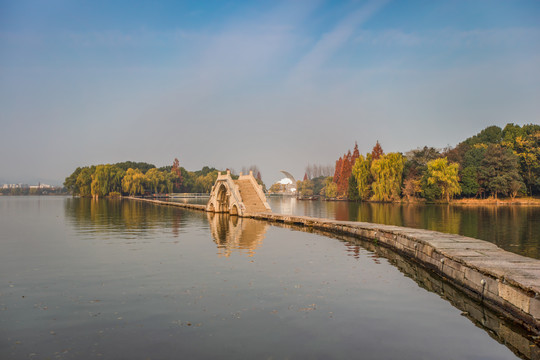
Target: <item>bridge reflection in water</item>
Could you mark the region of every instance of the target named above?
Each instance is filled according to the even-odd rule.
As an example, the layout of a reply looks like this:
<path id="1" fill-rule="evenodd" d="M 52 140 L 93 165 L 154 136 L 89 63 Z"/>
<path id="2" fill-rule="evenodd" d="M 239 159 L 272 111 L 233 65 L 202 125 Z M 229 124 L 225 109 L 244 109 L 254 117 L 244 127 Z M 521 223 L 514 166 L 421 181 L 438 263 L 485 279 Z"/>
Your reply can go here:
<path id="1" fill-rule="evenodd" d="M 218 255 L 227 257 L 236 251 L 246 254 L 251 257 L 255 254 L 255 250 L 261 246 L 269 225 L 268 223 L 231 215 L 224 213 L 209 213 L 207 215 L 210 226 L 212 236 L 218 248 Z"/>
<path id="2" fill-rule="evenodd" d="M 273 226 L 288 228 L 292 230 L 306 231 L 332 237 L 341 240 L 347 248 L 348 254 L 356 258 L 361 250 L 363 248 L 373 253 L 373 260 L 378 263 L 378 258 L 384 258 L 394 265 L 406 276 L 414 280 L 420 287 L 437 294 L 443 299 L 449 302 L 474 324 L 478 327 L 483 329 L 493 338 L 500 343 L 504 344 L 518 356 L 525 359 L 540 359 L 540 350 L 539 343 L 531 335 L 522 328 L 500 317 L 484 304 L 473 299 L 437 275 L 391 250 L 385 247 L 376 245 L 372 242 L 348 236 L 320 232 L 312 229 L 308 230 L 302 227 L 273 223 Z M 245 218 L 216 213 L 207 213 L 212 235 L 219 250 L 218 255 L 227 257 L 237 252 L 253 256 L 257 249 L 261 247 L 269 226 L 267 223 Z"/>

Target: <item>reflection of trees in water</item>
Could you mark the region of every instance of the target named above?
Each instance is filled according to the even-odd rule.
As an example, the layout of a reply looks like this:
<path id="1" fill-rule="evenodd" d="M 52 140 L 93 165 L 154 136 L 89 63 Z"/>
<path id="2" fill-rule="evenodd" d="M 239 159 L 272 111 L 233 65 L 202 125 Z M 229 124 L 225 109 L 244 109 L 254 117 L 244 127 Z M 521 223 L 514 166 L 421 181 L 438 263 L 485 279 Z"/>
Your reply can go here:
<path id="1" fill-rule="evenodd" d="M 414 204 L 363 203 L 343 202 L 313 202 L 313 206 L 318 205 L 323 208 L 327 217 L 339 220 L 367 222 L 426 229 L 448 233 L 452 233 L 484 240 L 494 243 L 503 249 L 534 258 L 540 258 L 540 207 L 524 206 L 489 205 L 479 206 L 468 205 Z M 322 210 L 310 210 L 315 213 Z"/>
<path id="2" fill-rule="evenodd" d="M 70 219 L 77 229 L 87 232 L 118 232 L 125 231 L 146 232 L 156 228 L 171 228 L 172 232 L 175 237 L 179 236 L 182 227 L 189 217 L 192 222 L 197 215 L 204 222 L 205 218 L 199 214 L 189 212 L 176 208 L 164 206 L 158 206 L 138 201 L 123 199 L 66 198 L 65 208 L 66 218 Z"/>
<path id="3" fill-rule="evenodd" d="M 439 205 L 427 207 L 423 215 L 423 227 L 427 229 L 442 232 L 459 234 L 461 226 L 461 212 L 453 206 L 447 205 Z"/>
<path id="4" fill-rule="evenodd" d="M 524 206 L 464 206 L 459 209 L 469 218 L 477 218 L 476 224 L 470 227 L 463 227 L 462 231 L 468 236 L 473 236 L 475 232 L 478 233 L 478 238 L 485 238 L 489 235 L 489 240 L 499 246 L 507 250 L 513 251 L 531 257 L 540 258 L 539 240 L 540 229 L 539 208 Z"/>
<path id="5" fill-rule="evenodd" d="M 400 226 L 403 222 L 401 214 L 401 206 L 393 204 L 384 204 L 387 206 L 381 206 L 383 204 L 377 203 L 368 203 L 370 215 L 374 222 L 384 224 L 391 224 Z"/>
<path id="6" fill-rule="evenodd" d="M 217 245 L 219 256 L 229 256 L 235 251 L 246 253 L 249 256 L 253 256 L 257 248 L 261 246 L 266 232 L 269 225 L 265 222 L 258 221 L 250 219 L 233 216 L 223 213 L 207 213 L 208 221 L 210 225 L 212 237 Z"/>

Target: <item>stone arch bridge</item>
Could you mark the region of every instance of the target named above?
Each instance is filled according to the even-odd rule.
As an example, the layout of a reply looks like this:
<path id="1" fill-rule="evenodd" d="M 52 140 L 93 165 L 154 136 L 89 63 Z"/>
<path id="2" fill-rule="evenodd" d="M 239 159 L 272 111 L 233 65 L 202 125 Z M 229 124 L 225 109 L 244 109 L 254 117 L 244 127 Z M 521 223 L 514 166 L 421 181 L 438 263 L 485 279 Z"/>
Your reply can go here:
<path id="1" fill-rule="evenodd" d="M 261 185 L 259 185 L 253 175 L 251 170 L 248 176 L 241 173 L 237 180 L 233 180 L 229 170 L 224 174 L 219 173 L 216 181 L 212 188 L 209 201 L 206 206 L 207 212 L 228 213 L 232 215 L 244 216 L 247 214 L 266 212 L 271 212 L 271 209 L 267 202 Z"/>

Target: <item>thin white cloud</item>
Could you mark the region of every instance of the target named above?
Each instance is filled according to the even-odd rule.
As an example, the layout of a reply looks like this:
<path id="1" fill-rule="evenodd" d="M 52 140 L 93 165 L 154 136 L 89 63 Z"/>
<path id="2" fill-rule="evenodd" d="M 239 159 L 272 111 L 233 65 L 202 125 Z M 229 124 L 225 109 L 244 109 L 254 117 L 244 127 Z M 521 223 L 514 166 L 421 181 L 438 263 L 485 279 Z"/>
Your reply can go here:
<path id="1" fill-rule="evenodd" d="M 368 3 L 344 18 L 332 31 L 325 33 L 309 52 L 296 64 L 291 74 L 291 81 L 294 83 L 300 83 L 308 79 L 322 67 L 326 61 L 350 39 L 356 29 L 363 23 L 371 18 L 387 1 L 385 0 L 375 0 Z"/>
<path id="2" fill-rule="evenodd" d="M 406 32 L 396 29 L 384 29 L 386 30 L 378 31 L 362 30 L 354 40 L 355 43 L 372 45 L 391 46 L 416 46 L 422 44 L 425 40 L 423 37 L 416 33 L 410 32 Z"/>

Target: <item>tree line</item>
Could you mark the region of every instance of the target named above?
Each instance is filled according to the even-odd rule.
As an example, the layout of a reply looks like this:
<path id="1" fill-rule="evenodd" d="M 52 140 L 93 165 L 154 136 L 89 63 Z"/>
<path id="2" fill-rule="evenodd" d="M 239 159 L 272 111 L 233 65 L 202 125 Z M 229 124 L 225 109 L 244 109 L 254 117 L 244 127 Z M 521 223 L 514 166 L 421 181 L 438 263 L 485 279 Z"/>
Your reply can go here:
<path id="1" fill-rule="evenodd" d="M 197 171 L 189 171 L 179 165 L 179 161 L 176 157 L 172 165 L 156 168 L 155 165 L 143 162 L 135 162 L 129 161 L 113 164 L 106 164 L 78 167 L 70 176 L 66 177 L 64 184 L 65 189 L 72 194 L 85 197 L 98 197 L 128 195 L 134 196 L 164 193 L 210 193 L 212 187 L 217 179 L 219 171 L 215 168 L 206 166 Z M 252 171 L 257 181 L 265 189 L 259 169 L 256 165 L 241 168 L 246 174 Z M 232 169 L 232 178 L 237 180 L 238 176 Z"/>
<path id="2" fill-rule="evenodd" d="M 357 144 L 336 161 L 334 175 L 320 178 L 310 178 L 307 171 L 303 181 L 298 181 L 297 188 L 302 197 L 319 194 L 329 198 L 347 199 L 357 201 L 375 201 L 388 202 L 395 201 L 440 200 L 449 201 L 454 198 L 492 198 L 540 195 L 540 125 L 532 124 L 521 126 L 509 123 L 503 128 L 492 126 L 465 140 L 453 148 L 439 149 L 425 146 L 403 154 L 398 152 L 385 153 L 378 140 L 371 152 L 364 155 L 359 153 Z"/>
<path id="3" fill-rule="evenodd" d="M 178 192 L 209 193 L 218 176 L 218 170 L 206 166 L 198 171 L 191 172 L 180 166 L 177 158 L 172 165 L 158 168 L 154 165 L 143 162 L 133 162 L 129 161 L 113 164 L 107 164 L 79 167 L 69 176 L 65 178 L 64 187 L 73 195 L 98 197 L 128 195 L 132 196 L 149 194 Z"/>

